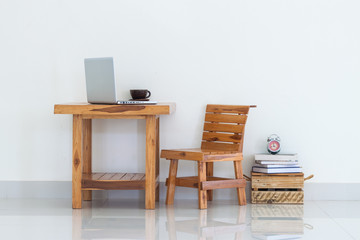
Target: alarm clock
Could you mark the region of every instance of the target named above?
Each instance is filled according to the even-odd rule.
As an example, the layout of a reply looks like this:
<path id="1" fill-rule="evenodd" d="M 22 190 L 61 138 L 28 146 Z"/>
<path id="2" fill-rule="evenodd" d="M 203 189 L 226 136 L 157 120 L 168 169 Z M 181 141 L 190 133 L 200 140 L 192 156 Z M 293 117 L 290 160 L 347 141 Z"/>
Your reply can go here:
<path id="1" fill-rule="evenodd" d="M 278 135 L 274 134 L 273 134 L 269 136 L 267 140 L 268 144 L 267 145 L 267 149 L 270 154 L 276 154 L 280 152 L 280 146 L 281 148 L 280 141 L 280 137 Z"/>

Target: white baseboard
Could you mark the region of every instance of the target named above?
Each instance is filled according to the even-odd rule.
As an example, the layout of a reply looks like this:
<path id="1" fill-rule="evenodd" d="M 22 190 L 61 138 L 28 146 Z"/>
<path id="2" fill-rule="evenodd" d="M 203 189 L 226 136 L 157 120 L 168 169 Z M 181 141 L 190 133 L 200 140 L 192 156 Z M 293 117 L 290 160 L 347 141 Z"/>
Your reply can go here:
<path id="1" fill-rule="evenodd" d="M 0 198 L 71 198 L 72 191 L 70 181 L 0 181 Z M 360 183 L 305 183 L 304 191 L 305 193 L 305 200 L 360 200 Z M 134 190 L 123 190 L 119 191 L 93 191 L 93 195 L 95 199 L 100 198 L 120 198 L 125 199 L 144 198 L 144 191 Z M 175 195 L 176 199 L 197 199 L 197 194 L 196 189 L 177 187 Z M 235 189 L 219 189 L 214 191 L 214 199 L 236 199 L 236 193 Z M 160 184 L 160 199 L 164 200 L 166 196 L 166 187 L 162 181 Z M 250 196 L 250 189 L 248 183 L 247 190 L 247 196 Z"/>

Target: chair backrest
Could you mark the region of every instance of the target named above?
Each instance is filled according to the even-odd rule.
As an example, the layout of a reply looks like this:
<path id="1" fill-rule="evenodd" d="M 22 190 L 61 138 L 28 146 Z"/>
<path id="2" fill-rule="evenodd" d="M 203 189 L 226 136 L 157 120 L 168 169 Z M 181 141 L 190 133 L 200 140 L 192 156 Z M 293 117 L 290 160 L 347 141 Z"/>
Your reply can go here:
<path id="1" fill-rule="evenodd" d="M 206 110 L 205 118 L 203 135 L 202 140 L 201 149 L 208 149 L 222 151 L 229 151 L 242 152 L 244 131 L 245 126 L 247 119 L 247 115 L 249 111 L 250 106 L 232 105 L 207 105 Z"/>

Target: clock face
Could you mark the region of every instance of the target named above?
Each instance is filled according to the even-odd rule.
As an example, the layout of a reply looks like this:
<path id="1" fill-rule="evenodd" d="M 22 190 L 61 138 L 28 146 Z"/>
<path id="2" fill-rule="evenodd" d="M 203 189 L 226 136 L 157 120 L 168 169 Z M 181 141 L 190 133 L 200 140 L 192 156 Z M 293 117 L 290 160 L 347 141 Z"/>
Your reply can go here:
<path id="1" fill-rule="evenodd" d="M 271 152 L 275 152 L 275 153 L 280 151 L 280 143 L 277 141 L 273 140 L 269 142 L 268 145 L 268 150 Z"/>

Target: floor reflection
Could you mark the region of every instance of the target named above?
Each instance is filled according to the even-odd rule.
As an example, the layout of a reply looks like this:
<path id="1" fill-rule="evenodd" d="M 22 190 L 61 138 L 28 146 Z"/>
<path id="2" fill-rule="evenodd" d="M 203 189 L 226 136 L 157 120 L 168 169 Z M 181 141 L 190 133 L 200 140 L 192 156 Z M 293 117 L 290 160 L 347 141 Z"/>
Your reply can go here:
<path id="1" fill-rule="evenodd" d="M 74 209 L 72 212 L 72 240 L 83 240 L 100 239 L 150 239 L 148 240 L 158 239 L 158 227 L 156 219 L 158 213 L 154 210 L 135 211 L 131 213 L 127 211 L 123 211 L 114 209 L 107 211 L 103 208 L 101 209 L 93 208 L 89 202 L 87 207 L 82 209 Z"/>
<path id="2" fill-rule="evenodd" d="M 97 202 L 87 202 L 83 209 L 72 210 L 72 240 L 95 239 L 168 239 L 172 240 L 183 239 L 289 239 L 303 239 L 305 227 L 312 228 L 311 226 L 304 223 L 304 205 L 256 205 L 238 206 L 229 204 L 225 205 L 214 205 L 205 210 L 199 210 L 188 205 L 190 202 L 185 202 L 176 206 L 168 206 L 164 205 L 159 207 L 155 210 L 144 210 L 136 203 L 128 202 L 127 204 L 114 201 L 101 204 Z"/>
<path id="3" fill-rule="evenodd" d="M 177 240 L 177 233 L 186 233 L 191 234 L 197 236 L 197 239 L 212 239 L 219 236 L 220 240 L 223 235 L 232 235 L 238 240 L 243 239 L 243 233 L 246 229 L 246 207 L 237 207 L 237 216 L 236 221 L 224 221 L 218 220 L 211 210 L 197 210 L 198 214 L 197 217 L 187 220 L 177 220 L 175 214 L 174 207 L 169 205 L 166 209 L 166 213 L 167 219 L 166 226 L 168 234 L 168 239 L 173 240 Z"/>
<path id="4" fill-rule="evenodd" d="M 255 204 L 251 206 L 251 230 L 252 236 L 256 239 L 301 239 L 304 234 L 304 227 L 313 228 L 309 225 L 305 225 L 303 220 L 304 214 L 304 209 L 303 205 L 257 205 Z"/>
<path id="5" fill-rule="evenodd" d="M 156 210 L 143 210 L 144 202 L 137 200 L 114 200 L 98 199 L 91 202 L 84 202 L 84 208 L 80 210 L 71 210 L 71 199 L 0 199 L 0 239 L 23 240 L 52 240 L 113 239 L 219 239 L 223 240 L 232 239 L 296 239 L 311 240 L 315 239 L 344 240 L 360 239 L 360 201 L 309 201 L 302 205 L 261 205 L 249 204 L 245 206 L 238 206 L 235 201 L 219 200 L 209 203 L 208 210 L 197 210 L 197 201 L 191 200 L 178 200 L 173 207 L 168 207 L 162 202 L 157 204 Z"/>

